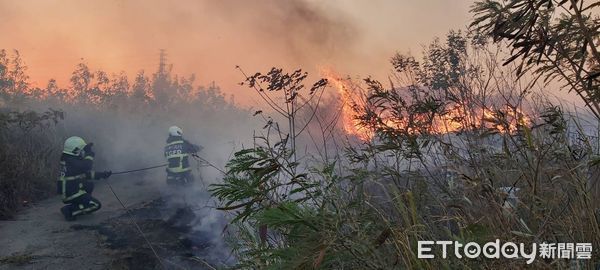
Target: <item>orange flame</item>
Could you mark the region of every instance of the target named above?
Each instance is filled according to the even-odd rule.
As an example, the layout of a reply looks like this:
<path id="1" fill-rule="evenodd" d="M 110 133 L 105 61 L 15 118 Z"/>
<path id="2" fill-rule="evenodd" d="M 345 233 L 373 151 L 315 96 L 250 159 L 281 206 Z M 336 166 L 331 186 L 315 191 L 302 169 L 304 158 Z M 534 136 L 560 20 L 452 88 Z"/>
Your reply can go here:
<path id="1" fill-rule="evenodd" d="M 364 105 L 358 94 L 353 91 L 355 89 L 351 84 L 349 80 L 342 79 L 339 75 L 332 70 L 323 68 L 320 72 L 321 76 L 325 77 L 328 81 L 334 85 L 342 102 L 341 113 L 341 122 L 345 133 L 349 135 L 355 136 L 364 141 L 370 140 L 374 135 L 372 131 L 362 125 L 361 124 L 357 114 L 352 107 Z"/>
<path id="2" fill-rule="evenodd" d="M 466 130 L 471 130 L 485 128 L 490 129 L 494 129 L 501 133 L 512 133 L 516 132 L 519 126 L 527 125 L 531 125 L 531 119 L 523 112 L 518 108 L 509 108 L 508 106 L 503 110 L 505 123 L 500 123 L 494 119 L 500 118 L 497 114 L 491 110 L 483 108 L 468 109 L 459 105 L 455 105 L 447 110 L 443 115 L 438 115 L 434 117 L 430 132 L 436 134 L 442 134 L 453 133 Z M 361 94 L 349 79 L 343 79 L 335 72 L 329 69 L 321 69 L 321 75 L 325 78 L 335 87 L 342 102 L 341 114 L 341 120 L 343 129 L 346 134 L 354 136 L 364 141 L 370 141 L 374 135 L 374 132 L 361 124 L 358 118 L 360 116 L 354 108 L 356 106 L 360 107 L 365 105 Z M 392 119 L 383 119 L 384 125 L 389 128 L 400 129 L 405 129 L 408 123 L 396 121 Z M 410 130 L 407 132 L 414 132 Z"/>

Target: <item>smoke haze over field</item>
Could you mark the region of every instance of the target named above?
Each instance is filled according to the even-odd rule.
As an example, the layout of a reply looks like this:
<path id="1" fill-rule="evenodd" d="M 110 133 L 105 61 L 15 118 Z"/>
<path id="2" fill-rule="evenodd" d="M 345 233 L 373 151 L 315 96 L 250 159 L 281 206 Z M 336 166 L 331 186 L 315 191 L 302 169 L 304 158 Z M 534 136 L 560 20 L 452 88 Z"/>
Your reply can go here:
<path id="1" fill-rule="evenodd" d="M 397 51 L 419 53 L 421 44 L 425 44 L 435 36 L 442 36 L 449 28 L 463 28 L 469 21 L 468 9 L 471 1 L 447 1 L 439 0 L 417 1 L 319 1 L 305 0 L 283 1 L 270 0 L 260 1 L 141 1 L 77 1 L 73 0 L 17 1 L 0 0 L 0 42 L 3 48 L 20 50 L 29 69 L 32 84 L 44 87 L 48 79 L 56 78 L 61 86 L 65 86 L 74 67 L 82 59 L 94 69 L 102 69 L 111 74 L 124 70 L 131 76 L 140 69 L 153 72 L 157 66 L 159 49 L 166 49 L 169 62 L 174 64 L 174 72 L 181 75 L 195 73 L 202 84 L 215 81 L 228 92 L 236 95 L 236 100 L 243 104 L 253 103 L 248 96 L 235 89 L 243 76 L 233 68 L 238 64 L 248 72 L 262 71 L 271 67 L 302 68 L 314 74 L 317 66 L 332 66 L 342 73 L 361 76 L 374 75 L 382 78 L 390 70 L 388 59 Z"/>

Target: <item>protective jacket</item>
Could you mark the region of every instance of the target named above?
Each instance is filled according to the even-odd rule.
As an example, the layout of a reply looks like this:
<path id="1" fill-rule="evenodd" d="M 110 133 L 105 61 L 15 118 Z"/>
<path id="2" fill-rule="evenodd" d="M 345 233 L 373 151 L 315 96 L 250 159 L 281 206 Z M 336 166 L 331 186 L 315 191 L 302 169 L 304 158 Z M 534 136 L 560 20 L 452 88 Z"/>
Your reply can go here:
<path id="1" fill-rule="evenodd" d="M 189 159 L 191 154 L 196 153 L 200 150 L 199 146 L 192 144 L 185 140 L 180 136 L 169 136 L 167 140 L 167 144 L 164 149 L 164 156 L 167 158 L 168 162 L 167 172 L 176 174 L 183 173 L 187 172 L 191 170 Z"/>
<path id="2" fill-rule="evenodd" d="M 94 156 L 88 155 L 82 158 L 82 157 L 70 155 L 63 153 L 60 160 L 61 169 L 60 173 L 60 177 L 57 183 L 57 192 L 62 195 L 62 199 L 64 203 L 68 203 L 86 194 L 86 181 L 94 179 L 99 179 L 98 175 L 92 169 Z"/>

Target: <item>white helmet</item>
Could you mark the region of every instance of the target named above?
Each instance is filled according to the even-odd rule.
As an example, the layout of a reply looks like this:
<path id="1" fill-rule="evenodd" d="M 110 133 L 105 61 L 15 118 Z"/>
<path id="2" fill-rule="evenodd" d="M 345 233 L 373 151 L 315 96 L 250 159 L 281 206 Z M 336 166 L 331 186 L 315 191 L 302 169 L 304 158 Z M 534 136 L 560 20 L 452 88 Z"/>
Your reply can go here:
<path id="1" fill-rule="evenodd" d="M 76 136 L 72 136 L 72 137 L 67 138 L 64 143 L 64 146 L 63 153 L 70 155 L 77 156 L 79 156 L 82 150 L 86 145 L 86 142 L 80 137 Z"/>
<path id="2" fill-rule="evenodd" d="M 183 134 L 183 133 L 182 129 L 176 126 L 171 126 L 169 129 L 169 134 L 172 136 L 182 136 Z"/>

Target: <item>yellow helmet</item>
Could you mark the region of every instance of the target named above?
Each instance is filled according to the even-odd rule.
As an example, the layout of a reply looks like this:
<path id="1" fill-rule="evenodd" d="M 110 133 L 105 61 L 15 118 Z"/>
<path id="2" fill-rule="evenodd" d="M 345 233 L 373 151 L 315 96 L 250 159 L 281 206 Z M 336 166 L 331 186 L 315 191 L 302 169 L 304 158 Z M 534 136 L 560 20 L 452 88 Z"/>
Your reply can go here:
<path id="1" fill-rule="evenodd" d="M 80 137 L 76 136 L 72 136 L 72 137 L 67 138 L 64 143 L 64 146 L 63 153 L 70 155 L 77 156 L 79 156 L 82 150 L 86 145 L 86 142 Z"/>

